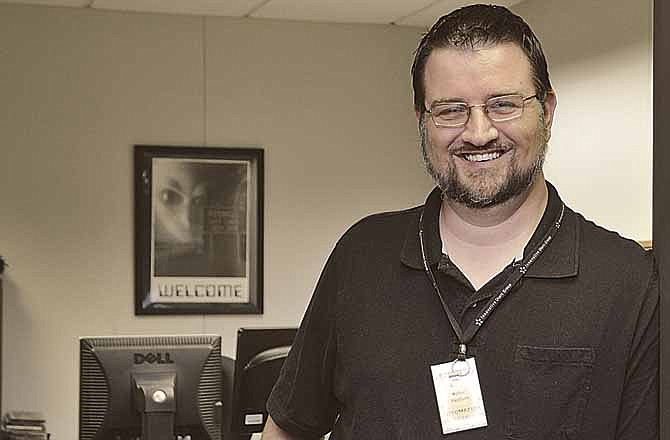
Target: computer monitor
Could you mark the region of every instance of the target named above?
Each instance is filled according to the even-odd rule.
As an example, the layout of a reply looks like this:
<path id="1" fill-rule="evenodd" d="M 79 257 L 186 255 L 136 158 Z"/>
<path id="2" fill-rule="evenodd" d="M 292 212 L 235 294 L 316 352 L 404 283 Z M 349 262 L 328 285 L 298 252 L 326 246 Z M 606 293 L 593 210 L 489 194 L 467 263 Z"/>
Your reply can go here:
<path id="1" fill-rule="evenodd" d="M 79 440 L 159 440 L 172 439 L 195 440 L 222 440 L 222 392 L 221 337 L 214 335 L 174 335 L 170 336 L 132 336 L 86 337 L 80 338 Z"/>
<path id="2" fill-rule="evenodd" d="M 279 374 L 297 331 L 297 328 L 239 328 L 237 335 L 236 357 L 234 363 L 224 361 L 224 371 L 228 364 L 228 370 L 234 365 L 234 371 L 228 371 L 229 377 L 232 373 L 232 386 L 233 392 L 226 413 L 229 409 L 231 414 L 226 414 L 228 428 L 224 440 L 230 438 L 235 440 L 248 439 L 252 433 L 262 432 L 267 417 L 266 402 Z"/>

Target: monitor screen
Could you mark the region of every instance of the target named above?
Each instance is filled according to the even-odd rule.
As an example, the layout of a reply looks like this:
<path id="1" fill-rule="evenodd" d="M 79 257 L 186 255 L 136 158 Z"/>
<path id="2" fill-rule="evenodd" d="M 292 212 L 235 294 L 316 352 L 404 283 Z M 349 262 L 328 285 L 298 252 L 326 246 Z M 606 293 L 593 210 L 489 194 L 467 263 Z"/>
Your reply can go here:
<path id="1" fill-rule="evenodd" d="M 236 357 L 234 363 L 234 373 L 232 401 L 229 407 L 233 413 L 225 416 L 230 418 L 230 430 L 231 438 L 247 438 L 250 433 L 261 432 L 267 417 L 266 403 L 270 393 L 279 375 L 280 371 L 297 331 L 297 328 L 242 328 L 238 330 L 237 339 Z"/>
<path id="2" fill-rule="evenodd" d="M 214 335 L 173 335 L 169 336 L 120 336 L 80 338 L 79 440 L 163 440 L 167 438 L 178 438 L 194 440 L 221 440 L 222 420 L 222 394 L 221 337 Z"/>

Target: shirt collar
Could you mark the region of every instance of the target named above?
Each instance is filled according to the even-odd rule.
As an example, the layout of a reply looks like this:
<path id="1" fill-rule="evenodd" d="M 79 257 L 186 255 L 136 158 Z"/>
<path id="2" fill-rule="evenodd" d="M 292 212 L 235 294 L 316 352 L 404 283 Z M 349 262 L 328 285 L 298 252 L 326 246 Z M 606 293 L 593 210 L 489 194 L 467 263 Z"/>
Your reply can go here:
<path id="1" fill-rule="evenodd" d="M 549 246 L 529 269 L 525 276 L 533 278 L 559 278 L 577 276 L 579 259 L 578 254 L 580 236 L 575 212 L 566 207 L 561 227 Z M 439 230 L 439 215 L 442 201 L 440 188 L 435 188 L 428 196 L 424 205 L 412 219 L 408 226 L 404 243 L 401 253 L 401 261 L 408 266 L 420 270 L 424 268 L 419 232 L 421 214 L 423 211 L 423 231 L 426 260 L 430 266 L 438 263 L 441 256 L 442 246 Z M 554 186 L 547 182 L 547 186 L 549 195 L 547 207 L 538 226 L 526 247 L 525 253 L 536 247 L 558 215 L 563 204 Z"/>

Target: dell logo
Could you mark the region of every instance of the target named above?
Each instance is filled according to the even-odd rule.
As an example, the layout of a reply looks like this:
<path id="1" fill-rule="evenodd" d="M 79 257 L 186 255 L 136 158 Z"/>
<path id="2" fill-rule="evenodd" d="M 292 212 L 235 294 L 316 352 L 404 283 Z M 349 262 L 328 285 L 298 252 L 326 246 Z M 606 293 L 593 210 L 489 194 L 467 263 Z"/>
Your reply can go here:
<path id="1" fill-rule="evenodd" d="M 163 353 L 149 353 L 145 354 L 141 353 L 134 353 L 134 364 L 138 365 L 147 363 L 150 364 L 171 364 L 175 362 L 170 358 L 170 353 L 168 352 Z"/>

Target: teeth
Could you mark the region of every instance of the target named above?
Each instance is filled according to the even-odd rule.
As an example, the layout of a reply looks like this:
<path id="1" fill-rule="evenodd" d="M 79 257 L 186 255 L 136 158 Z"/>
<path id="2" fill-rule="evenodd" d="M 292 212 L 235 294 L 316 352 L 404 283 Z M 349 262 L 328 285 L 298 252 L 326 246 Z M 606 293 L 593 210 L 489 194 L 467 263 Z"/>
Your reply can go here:
<path id="1" fill-rule="evenodd" d="M 482 162 L 492 160 L 499 158 L 502 154 L 499 152 L 491 152 L 493 153 L 477 154 L 465 154 L 464 157 L 466 160 L 476 162 Z"/>

